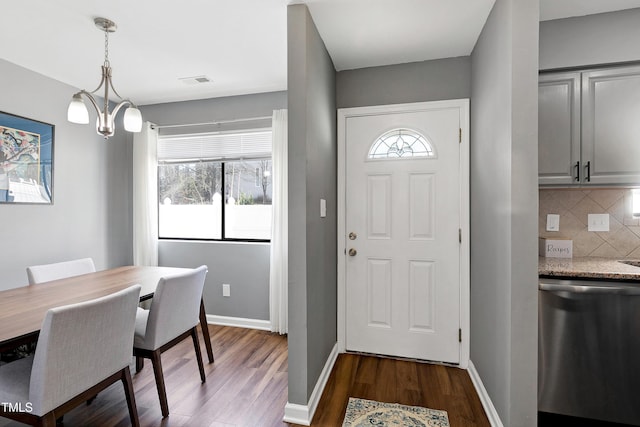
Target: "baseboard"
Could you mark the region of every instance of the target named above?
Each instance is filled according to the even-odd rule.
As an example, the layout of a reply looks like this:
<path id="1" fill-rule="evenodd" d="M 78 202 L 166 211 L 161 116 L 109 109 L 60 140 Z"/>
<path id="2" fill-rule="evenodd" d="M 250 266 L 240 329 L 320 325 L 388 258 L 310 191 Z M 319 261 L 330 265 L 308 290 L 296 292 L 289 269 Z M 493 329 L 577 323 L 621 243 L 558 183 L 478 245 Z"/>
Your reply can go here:
<path id="1" fill-rule="evenodd" d="M 492 427 L 504 427 L 502 422 L 490 398 L 474 365 L 470 359 L 469 361 L 467 369 L 473 384 L 477 392 L 489 421 Z"/>
<path id="2" fill-rule="evenodd" d="M 229 326 L 271 331 L 271 322 L 267 320 L 253 319 L 233 317 L 222 316 L 206 314 L 207 323 L 225 326 Z"/>
<path id="3" fill-rule="evenodd" d="M 312 416 L 310 416 L 310 410 L 309 406 L 305 405 L 293 404 L 288 402 L 285 406 L 284 416 L 283 421 L 287 423 L 295 424 L 299 425 L 310 426 L 311 422 Z"/>
<path id="4" fill-rule="evenodd" d="M 336 343 L 333 348 L 317 381 L 313 391 L 310 397 L 307 405 L 292 404 L 288 402 L 285 407 L 284 422 L 308 426 L 310 426 L 321 397 L 339 353 L 338 348 L 338 343 Z"/>

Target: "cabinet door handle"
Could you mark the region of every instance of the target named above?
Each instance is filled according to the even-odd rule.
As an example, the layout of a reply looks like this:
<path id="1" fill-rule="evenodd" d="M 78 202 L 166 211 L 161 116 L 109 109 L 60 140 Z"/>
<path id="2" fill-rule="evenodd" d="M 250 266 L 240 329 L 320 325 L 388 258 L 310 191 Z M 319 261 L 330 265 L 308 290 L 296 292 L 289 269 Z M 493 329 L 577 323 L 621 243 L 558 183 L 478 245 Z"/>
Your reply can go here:
<path id="1" fill-rule="evenodd" d="M 576 174 L 575 181 L 579 182 L 580 180 L 580 163 L 578 160 L 575 165 L 576 170 Z"/>
<path id="2" fill-rule="evenodd" d="M 586 181 L 589 182 L 590 182 L 590 161 L 588 161 L 586 165 Z"/>

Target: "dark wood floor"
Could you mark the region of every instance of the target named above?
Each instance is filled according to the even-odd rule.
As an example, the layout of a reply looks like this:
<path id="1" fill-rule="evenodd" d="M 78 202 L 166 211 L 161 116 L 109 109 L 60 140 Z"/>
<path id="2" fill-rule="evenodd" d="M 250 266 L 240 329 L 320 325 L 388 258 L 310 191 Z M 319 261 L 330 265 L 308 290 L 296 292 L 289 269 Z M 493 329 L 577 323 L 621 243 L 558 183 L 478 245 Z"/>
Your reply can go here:
<path id="1" fill-rule="evenodd" d="M 201 341 L 207 381 L 201 384 L 191 338 L 186 340 L 161 355 L 170 413 L 169 417 L 162 419 L 152 368 L 148 360 L 141 373 L 132 376 L 141 427 L 169 426 L 174 427 L 219 427 L 242 426 L 287 427 L 282 421 L 287 400 L 287 344 L 286 337 L 264 331 L 209 325 L 215 358 L 215 363 L 209 364 Z M 89 406 L 81 405 L 64 416 L 64 426 L 69 427 L 103 426 L 130 427 L 127 408 L 121 383 L 117 383 L 98 395 L 97 399 Z M 0 417 L 0 426 L 23 426 L 14 422 L 5 423 Z"/>
<path id="2" fill-rule="evenodd" d="M 341 354 L 338 358 L 323 394 L 311 426 L 340 426 L 344 417 L 348 398 L 353 397 L 414 406 L 420 406 L 447 411 L 451 427 L 489 427 L 490 425 L 467 371 L 456 368 L 410 361 L 405 361 L 352 354 Z"/>
<path id="3" fill-rule="evenodd" d="M 287 400 L 287 338 L 263 331 L 209 325 L 216 361 L 212 364 L 204 363 L 208 382 L 201 384 L 190 338 L 162 355 L 170 413 L 168 418 L 162 419 L 151 366 L 148 362 L 143 371 L 133 376 L 135 395 L 142 427 L 170 426 L 201 427 L 289 427 L 282 421 Z M 442 366 L 349 354 L 339 356 L 315 415 L 312 426 L 340 427 L 349 396 L 447 410 L 452 427 L 490 426 L 466 371 Z M 127 407 L 121 385 L 117 383 L 100 394 L 90 406 L 82 405 L 64 416 L 64 425 L 68 427 L 87 426 L 129 427 Z M 22 425 L 0 419 L 0 427 Z"/>

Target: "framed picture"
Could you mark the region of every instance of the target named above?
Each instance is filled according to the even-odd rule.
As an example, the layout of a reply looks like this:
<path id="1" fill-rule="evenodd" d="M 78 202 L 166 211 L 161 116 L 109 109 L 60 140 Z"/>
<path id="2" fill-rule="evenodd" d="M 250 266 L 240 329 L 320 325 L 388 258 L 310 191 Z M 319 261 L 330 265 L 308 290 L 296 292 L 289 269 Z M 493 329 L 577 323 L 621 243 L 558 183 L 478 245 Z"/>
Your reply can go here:
<path id="1" fill-rule="evenodd" d="M 0 111 L 0 204 L 13 203 L 22 203 L 53 204 L 53 159 L 54 125 L 6 113 Z"/>

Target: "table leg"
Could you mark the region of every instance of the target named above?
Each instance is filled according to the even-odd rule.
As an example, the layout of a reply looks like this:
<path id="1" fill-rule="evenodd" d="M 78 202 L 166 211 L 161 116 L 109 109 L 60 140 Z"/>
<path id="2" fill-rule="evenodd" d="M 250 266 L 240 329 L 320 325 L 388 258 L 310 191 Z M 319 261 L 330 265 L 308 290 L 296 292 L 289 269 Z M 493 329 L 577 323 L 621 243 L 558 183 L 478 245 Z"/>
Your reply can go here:
<path id="1" fill-rule="evenodd" d="M 208 326 L 204 304 L 203 298 L 201 299 L 200 310 L 200 322 L 205 344 L 206 349 L 209 361 L 209 363 L 214 363 L 214 358 L 210 336 Z"/>

